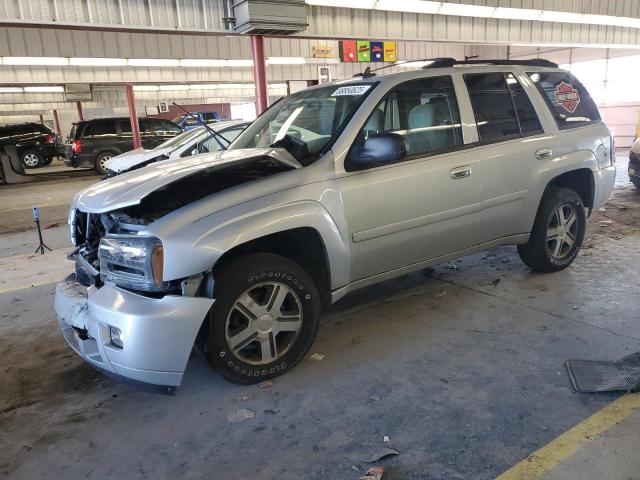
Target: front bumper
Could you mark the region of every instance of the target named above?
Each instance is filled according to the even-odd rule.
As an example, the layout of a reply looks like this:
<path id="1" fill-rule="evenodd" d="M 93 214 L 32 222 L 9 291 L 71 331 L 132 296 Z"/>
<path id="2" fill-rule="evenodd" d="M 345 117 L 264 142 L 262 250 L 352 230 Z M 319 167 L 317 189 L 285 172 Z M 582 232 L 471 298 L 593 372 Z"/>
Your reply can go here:
<path id="1" fill-rule="evenodd" d="M 102 288 L 86 287 L 77 282 L 74 274 L 57 285 L 54 305 L 60 327 L 68 344 L 88 363 L 110 375 L 157 386 L 176 387 L 180 385 L 187 362 L 199 329 L 214 300 L 208 298 L 167 295 L 162 298 L 148 298 L 106 283 Z M 111 343 L 110 326 L 120 329 L 124 348 L 118 348 Z"/>

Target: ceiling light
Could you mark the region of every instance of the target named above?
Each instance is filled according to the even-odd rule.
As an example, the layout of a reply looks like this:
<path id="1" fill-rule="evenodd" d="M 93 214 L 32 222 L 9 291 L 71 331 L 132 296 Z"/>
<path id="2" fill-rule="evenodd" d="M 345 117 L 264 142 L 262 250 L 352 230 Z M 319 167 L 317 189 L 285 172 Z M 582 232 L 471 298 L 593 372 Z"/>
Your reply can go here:
<path id="1" fill-rule="evenodd" d="M 21 93 L 24 91 L 22 87 L 0 87 L 0 93 Z"/>
<path id="2" fill-rule="evenodd" d="M 431 14 L 438 13 L 442 5 L 442 2 L 422 0 L 378 0 L 375 8 L 379 10 L 396 11 Z"/>
<path id="3" fill-rule="evenodd" d="M 189 90 L 189 85 L 161 85 L 160 88 L 161 91 L 182 91 Z"/>
<path id="4" fill-rule="evenodd" d="M 69 59 L 69 65 L 74 66 L 127 66 L 127 60 L 123 58 L 107 58 L 103 57 L 101 58 L 77 57 L 73 57 Z"/>
<path id="5" fill-rule="evenodd" d="M 180 64 L 180 60 L 176 59 L 128 59 L 127 63 L 129 66 L 148 67 L 178 67 Z"/>
<path id="6" fill-rule="evenodd" d="M 250 83 L 238 84 L 226 83 L 221 83 L 220 85 L 219 83 L 217 88 L 222 89 L 251 89 L 255 88 L 254 84 Z"/>
<path id="7" fill-rule="evenodd" d="M 252 67 L 253 65 L 253 61 L 249 59 L 245 60 L 227 60 L 227 66 L 232 67 Z"/>
<path id="8" fill-rule="evenodd" d="M 2 62 L 6 65 L 13 65 L 36 66 L 53 66 L 68 65 L 69 61 L 67 57 L 4 57 Z"/>
<path id="9" fill-rule="evenodd" d="M 228 65 L 227 60 L 215 59 L 181 59 L 180 62 L 180 66 L 185 67 L 224 67 Z"/>
<path id="10" fill-rule="evenodd" d="M 541 10 L 527 9 L 516 8 L 496 7 L 493 18 L 509 19 L 520 20 L 538 20 L 540 15 L 542 12 Z"/>
<path id="11" fill-rule="evenodd" d="M 64 86 L 24 86 L 24 91 L 28 93 L 64 93 Z"/>
<path id="12" fill-rule="evenodd" d="M 377 1 L 375 0 L 306 0 L 306 4 L 313 5 L 329 6 L 336 7 L 349 8 L 372 9 Z"/>
<path id="13" fill-rule="evenodd" d="M 149 91 L 157 91 L 161 88 L 157 85 L 134 85 L 133 88 L 134 91 L 142 91 L 140 92 Z"/>
<path id="14" fill-rule="evenodd" d="M 305 63 L 305 59 L 302 57 L 268 57 L 266 61 L 268 65 L 299 65 Z"/>
<path id="15" fill-rule="evenodd" d="M 188 89 L 195 90 L 210 90 L 218 88 L 218 84 L 190 84 Z"/>
<path id="16" fill-rule="evenodd" d="M 468 16 L 473 17 L 490 18 L 494 14 L 495 8 L 486 6 L 465 4 L 443 3 L 438 13 L 446 15 Z"/>

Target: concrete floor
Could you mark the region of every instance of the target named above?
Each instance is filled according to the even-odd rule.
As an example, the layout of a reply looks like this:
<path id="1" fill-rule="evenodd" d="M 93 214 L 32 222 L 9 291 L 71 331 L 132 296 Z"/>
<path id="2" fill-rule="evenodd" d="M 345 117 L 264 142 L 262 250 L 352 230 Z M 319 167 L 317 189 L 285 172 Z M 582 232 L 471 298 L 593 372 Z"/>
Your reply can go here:
<path id="1" fill-rule="evenodd" d="M 590 218 L 584 250 L 571 268 L 552 275 L 533 274 L 521 264 L 513 247 L 501 247 L 358 292 L 325 313 L 313 351 L 327 355 L 320 362 L 308 359 L 268 388 L 232 385 L 218 377 L 193 356 L 177 396 L 160 396 L 111 381 L 81 362 L 65 344 L 51 309 L 55 281 L 72 267 L 63 257 L 68 246 L 66 224 L 45 230 L 45 239 L 55 251 L 44 256 L 32 255 L 37 236 L 24 221 L 27 197 L 47 199 L 44 222 L 63 221 L 71 194 L 90 181 L 83 177 L 18 187 L 0 187 L 0 366 L 0 476 L 12 478 L 76 478 L 357 479 L 371 464 L 365 462 L 388 446 L 400 453 L 375 463 L 386 468 L 384 479 L 487 479 L 495 477 L 620 396 L 616 394 L 577 394 L 571 389 L 563 364 L 569 358 L 616 359 L 640 349 L 638 278 L 640 227 L 640 195 L 621 174 L 618 188 L 605 209 Z M 558 465 L 547 478 L 614 479 L 640 478 L 638 452 L 638 414 L 634 414 Z M 240 409 L 252 410 L 254 418 L 230 423 L 227 417 Z"/>

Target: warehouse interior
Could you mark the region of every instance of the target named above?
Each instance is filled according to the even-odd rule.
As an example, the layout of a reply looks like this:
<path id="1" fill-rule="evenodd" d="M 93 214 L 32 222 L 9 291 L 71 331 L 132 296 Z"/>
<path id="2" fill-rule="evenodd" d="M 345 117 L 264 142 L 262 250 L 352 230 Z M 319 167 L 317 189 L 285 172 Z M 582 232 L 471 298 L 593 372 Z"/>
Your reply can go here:
<path id="1" fill-rule="evenodd" d="M 640 98 L 636 77 L 640 69 L 640 0 L 447 0 L 6 0 L 0 4 L 0 356 L 0 475 L 7 478 L 142 478 L 291 479 L 640 479 L 640 353 L 640 300 L 635 295 L 640 257 Z M 427 261 L 340 283 L 332 275 L 395 259 L 384 252 L 380 238 L 391 238 L 389 248 L 412 250 L 388 232 L 403 222 L 426 228 L 424 244 L 438 241 L 444 218 L 473 196 L 473 189 L 447 190 L 435 180 L 424 180 L 422 199 L 439 207 L 403 205 L 398 210 L 414 218 L 389 221 L 385 216 L 408 192 L 411 172 L 392 177 L 355 171 L 353 184 L 340 183 L 350 172 L 339 156 L 352 154 L 355 147 L 322 151 L 337 168 L 322 171 L 299 160 L 293 146 L 283 154 L 282 134 L 301 112 L 271 126 L 279 142 L 253 146 L 247 137 L 290 99 L 304 99 L 331 85 L 332 100 L 362 96 L 334 137 L 358 136 L 348 126 L 373 118 L 361 112 L 385 85 L 437 71 L 444 58 L 443 72 L 521 69 L 517 81 L 537 93 L 534 77 L 550 65 L 572 74 L 568 95 L 580 95 L 568 113 L 593 99 L 605 134 L 611 189 L 600 195 L 598 175 L 591 177 L 591 200 L 581 193 L 585 230 L 570 265 L 549 274 L 530 269 L 519 253 L 536 223 L 513 242 L 497 241 Z M 183 209 L 135 226 L 134 231 L 176 235 L 176 245 L 158 243 L 164 257 L 164 282 L 176 291 L 129 292 L 151 302 L 185 295 L 202 302 L 178 384 L 161 392 L 140 383 L 142 367 L 123 377 L 100 367 L 63 332 L 83 341 L 92 331 L 66 323 L 58 296 L 78 270 L 78 205 L 87 197 L 86 237 L 88 243 L 91 215 L 100 216 L 108 204 L 128 207 L 127 217 L 108 220 L 128 226 L 137 207 L 124 203 L 137 194 L 164 207 L 166 200 L 136 181 L 156 184 L 200 168 L 202 177 L 187 177 L 184 190 L 158 189 Z M 215 330 L 206 323 L 224 303 L 218 272 L 244 271 L 236 257 L 209 267 L 189 294 L 191 276 L 166 277 L 205 253 L 247 255 L 252 249 L 289 258 L 301 271 L 320 270 L 317 336 L 291 369 L 258 382 L 238 382 L 218 370 L 207 349 Z M 507 185 L 531 179 L 542 158 L 515 159 L 522 175 L 506 164 L 490 171 L 478 156 L 501 143 L 482 143 L 480 122 L 467 115 L 460 82 L 454 84 L 462 115 L 438 128 L 460 128 L 465 140 L 448 153 L 462 158 L 464 176 L 483 175 L 482 194 L 494 183 L 501 196 L 531 210 L 537 222 L 544 205 L 525 203 L 535 187 Z M 537 136 L 518 138 L 519 145 L 549 139 L 548 168 L 570 173 L 562 141 L 573 132 L 571 147 L 592 159 L 594 173 L 601 167 L 598 150 L 587 136 L 596 126 L 562 130 L 548 118 Z M 226 158 L 243 155 L 243 142 L 278 175 L 294 180 L 291 164 L 306 174 L 303 187 L 314 193 L 298 210 L 286 210 L 302 181 L 284 180 L 277 196 L 266 189 L 272 179 L 257 167 L 244 177 L 234 170 L 221 181 L 212 174 Z M 567 362 L 575 359 L 616 365 L 628 387 L 581 392 Z M 270 227 L 306 220 L 312 228 L 328 219 L 335 223 L 333 245 L 317 227 L 328 267 L 318 267 L 313 234 L 291 242 Z M 98 315 L 91 302 L 109 282 L 102 259 L 91 266 L 100 280 L 85 289 L 85 303 L 73 315 Z M 454 223 L 447 240 L 453 244 L 491 225 L 500 230 L 501 213 L 490 214 L 466 231 Z M 176 326 L 150 305 L 135 311 L 153 330 Z M 216 215 L 215 229 L 229 229 L 229 245 L 204 244 L 213 235 L 197 226 Z M 121 291 L 107 314 L 136 323 Z M 211 134 L 209 139 L 172 154 L 172 138 Z M 164 348 L 173 354 L 178 347 L 149 333 L 142 351 Z M 217 194 L 223 203 L 209 211 L 184 210 L 191 201 L 203 208 Z M 123 173 L 108 167 L 121 158 L 141 162 Z M 100 324 L 118 348 L 120 330 Z M 167 221 L 182 212 L 184 224 L 174 231 Z M 245 190 L 253 195 L 245 208 L 234 202 Z M 549 180 L 544 192 L 574 184 Z M 39 129 L 35 141 L 25 137 L 26 126 Z M 204 183 L 217 193 L 197 196 Z M 362 190 L 369 192 L 355 205 L 347 205 Z M 270 213 L 255 224 L 259 206 Z M 259 309 L 256 321 L 275 320 Z M 89 139 L 92 125 L 107 129 Z M 344 93 L 357 80 L 361 93 Z M 171 312 L 194 312 L 178 303 Z M 540 94 L 535 111 L 548 107 Z M 311 118 L 322 118 L 321 100 Z M 265 238 L 244 240 L 264 229 Z M 449 207 L 444 197 L 463 198 Z M 231 230 L 241 219 L 246 230 Z"/>

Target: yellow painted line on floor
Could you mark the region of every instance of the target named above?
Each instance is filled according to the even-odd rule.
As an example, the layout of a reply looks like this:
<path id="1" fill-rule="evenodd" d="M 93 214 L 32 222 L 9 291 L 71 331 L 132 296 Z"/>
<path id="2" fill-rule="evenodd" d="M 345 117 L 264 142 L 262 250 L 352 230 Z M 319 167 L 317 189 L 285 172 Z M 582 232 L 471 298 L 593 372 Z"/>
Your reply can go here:
<path id="1" fill-rule="evenodd" d="M 584 421 L 575 426 L 526 458 L 499 476 L 495 480 L 531 480 L 538 479 L 552 470 L 563 461 L 569 458 L 588 443 L 620 422 L 634 412 L 640 410 L 640 393 L 625 395 L 609 404 Z"/>

